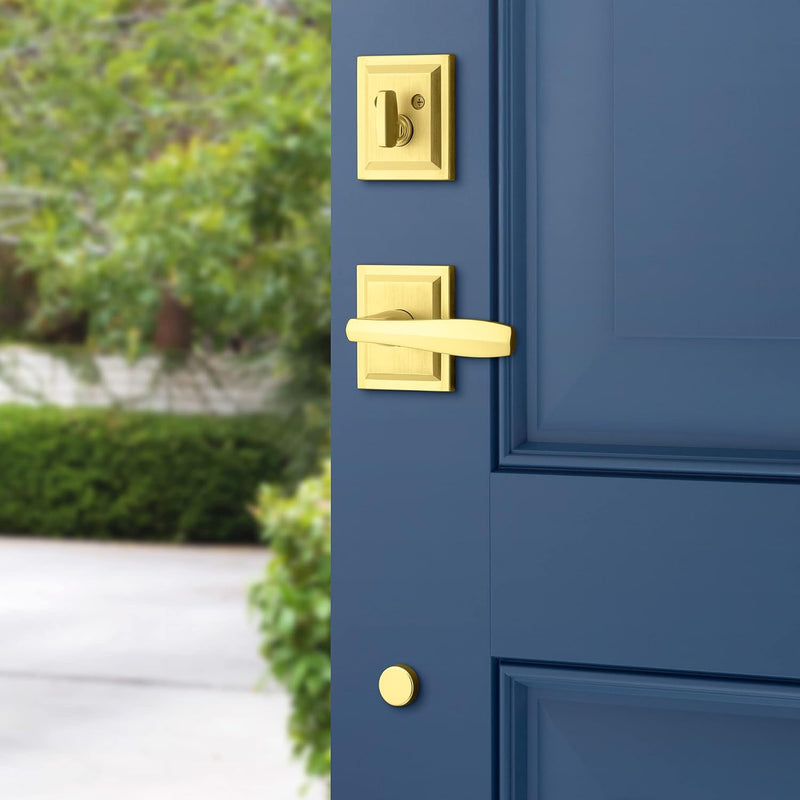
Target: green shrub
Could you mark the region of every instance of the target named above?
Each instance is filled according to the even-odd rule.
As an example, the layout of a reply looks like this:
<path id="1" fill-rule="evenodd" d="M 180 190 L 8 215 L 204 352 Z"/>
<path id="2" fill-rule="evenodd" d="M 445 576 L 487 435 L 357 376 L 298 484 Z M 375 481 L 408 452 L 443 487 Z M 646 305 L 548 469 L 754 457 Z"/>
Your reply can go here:
<path id="1" fill-rule="evenodd" d="M 281 419 L 264 415 L 245 417 L 182 416 L 141 412 L 0 406 L 0 532 L 74 538 L 214 542 L 250 542 L 258 540 L 258 525 L 249 512 L 261 482 L 281 480 L 291 459 L 292 443 Z"/>
<path id="2" fill-rule="evenodd" d="M 269 486 L 262 488 L 259 496 L 258 517 L 263 526 L 263 537 L 271 542 L 273 556 L 266 569 L 265 579 L 251 589 L 251 603 L 258 610 L 263 641 L 261 651 L 278 680 L 286 686 L 293 698 L 289 727 L 296 755 L 305 756 L 308 774 L 326 777 L 330 771 L 330 519 L 330 461 L 322 475 L 303 481 L 293 497 L 286 497 L 281 487 Z"/>

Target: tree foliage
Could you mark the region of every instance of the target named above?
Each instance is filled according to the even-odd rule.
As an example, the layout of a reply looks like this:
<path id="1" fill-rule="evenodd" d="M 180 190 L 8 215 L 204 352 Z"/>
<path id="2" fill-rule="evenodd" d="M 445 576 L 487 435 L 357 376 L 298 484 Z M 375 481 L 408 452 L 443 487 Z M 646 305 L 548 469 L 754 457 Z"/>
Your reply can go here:
<path id="1" fill-rule="evenodd" d="M 0 241 L 14 246 L 21 269 L 35 273 L 38 299 L 27 330 L 33 336 L 66 317 L 86 316 L 90 344 L 135 354 L 152 339 L 158 311 L 165 290 L 191 311 L 197 346 L 220 347 L 280 337 L 290 349 L 309 338 L 324 341 L 328 323 L 329 81 L 329 10 L 321 0 L 270 3 L 263 0 L 0 0 Z"/>

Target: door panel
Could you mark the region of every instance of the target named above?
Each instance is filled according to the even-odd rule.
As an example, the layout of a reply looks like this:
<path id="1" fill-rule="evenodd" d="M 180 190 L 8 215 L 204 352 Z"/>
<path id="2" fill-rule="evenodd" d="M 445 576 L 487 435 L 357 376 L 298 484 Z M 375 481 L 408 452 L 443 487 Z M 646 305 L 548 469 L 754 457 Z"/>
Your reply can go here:
<path id="1" fill-rule="evenodd" d="M 792 0 L 678 0 L 674 2 L 617 0 L 613 4 L 614 277 L 614 325 L 617 336 L 665 339 L 800 339 L 800 317 L 798 313 L 800 233 L 796 215 L 800 204 L 800 165 L 795 134 L 800 126 L 800 106 L 792 100 L 800 90 L 800 6 Z M 784 357 L 798 358 L 794 347 Z"/>
<path id="2" fill-rule="evenodd" d="M 748 0 L 533 0 L 508 4 L 508 15 L 517 19 L 500 47 L 508 50 L 506 84 L 512 84 L 511 72 L 525 71 L 507 98 L 508 116 L 501 119 L 501 141 L 507 144 L 501 178 L 517 164 L 528 163 L 525 187 L 501 186 L 501 202 L 515 225 L 510 236 L 526 242 L 524 251 L 505 250 L 505 304 L 516 328 L 526 328 L 525 364 L 516 365 L 513 429 L 509 451 L 608 453 L 617 459 L 625 450 L 639 457 L 717 459 L 722 472 L 741 460 L 781 462 L 779 472 L 797 474 L 800 445 L 800 383 L 794 376 L 800 364 L 800 160 L 797 155 L 800 106 L 792 100 L 800 88 L 800 6 L 788 0 L 766 4 Z"/>
<path id="3" fill-rule="evenodd" d="M 796 763 L 800 740 L 800 689 L 760 683 L 704 680 L 622 673 L 542 669 L 505 665 L 501 669 L 501 800 L 605 800 L 609 798 L 647 798 L 651 800 L 708 800 L 712 798 L 792 800 L 797 796 Z"/>
<path id="4" fill-rule="evenodd" d="M 591 476 L 521 475 L 495 474 L 492 485 L 492 654 L 499 658 L 761 676 L 800 678 L 800 537 L 797 533 L 800 498 L 797 485 Z"/>

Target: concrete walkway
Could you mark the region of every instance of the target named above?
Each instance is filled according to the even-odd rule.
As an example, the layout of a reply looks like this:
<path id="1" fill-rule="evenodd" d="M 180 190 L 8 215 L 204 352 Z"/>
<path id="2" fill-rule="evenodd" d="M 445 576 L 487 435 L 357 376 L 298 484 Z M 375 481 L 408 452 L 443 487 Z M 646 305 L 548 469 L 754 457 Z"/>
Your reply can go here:
<path id="1" fill-rule="evenodd" d="M 260 548 L 207 548 L 55 542 L 0 537 L 0 797 L 11 800 L 294 800 L 306 780 L 299 765 L 291 760 L 285 732 L 288 701 L 274 684 L 255 690 L 265 668 L 257 654 L 258 636 L 246 608 L 246 587 L 261 574 L 268 554 Z M 306 797 L 315 800 L 325 796 L 320 786 L 314 786 Z"/>

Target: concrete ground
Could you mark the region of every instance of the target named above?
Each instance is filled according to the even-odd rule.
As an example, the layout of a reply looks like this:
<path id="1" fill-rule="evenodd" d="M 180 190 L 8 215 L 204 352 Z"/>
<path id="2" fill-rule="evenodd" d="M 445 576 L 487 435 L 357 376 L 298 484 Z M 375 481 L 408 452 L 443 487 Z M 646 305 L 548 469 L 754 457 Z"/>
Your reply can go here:
<path id="1" fill-rule="evenodd" d="M 246 587 L 262 573 L 268 553 L 260 548 L 215 548 L 57 542 L 0 537 L 0 797 L 9 800 L 293 800 L 306 782 L 301 767 L 290 758 L 286 734 L 287 697 L 274 684 L 256 688 L 264 673 L 254 620 L 246 611 Z M 315 800 L 325 797 L 322 787 L 316 784 L 305 797 Z"/>

